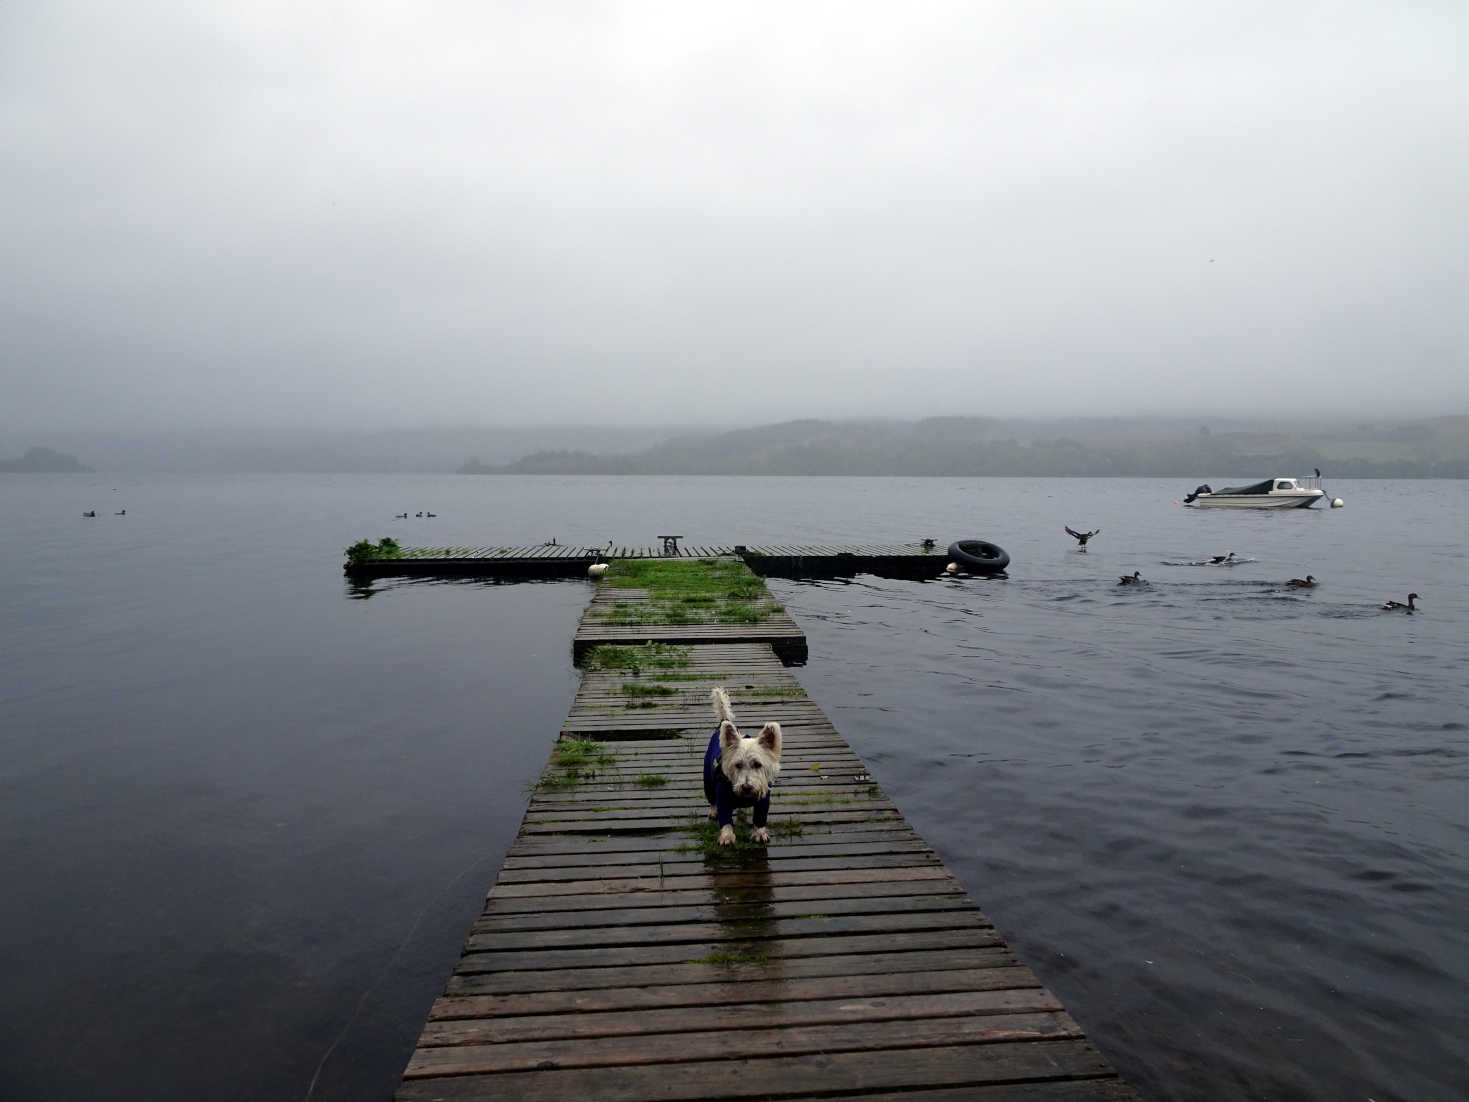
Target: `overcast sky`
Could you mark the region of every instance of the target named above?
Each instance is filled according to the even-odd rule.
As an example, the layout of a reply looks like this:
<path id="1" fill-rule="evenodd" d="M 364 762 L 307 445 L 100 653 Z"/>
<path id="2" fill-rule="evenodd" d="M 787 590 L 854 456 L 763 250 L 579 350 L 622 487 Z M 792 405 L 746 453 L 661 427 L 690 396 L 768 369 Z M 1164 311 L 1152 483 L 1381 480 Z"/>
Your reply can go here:
<path id="1" fill-rule="evenodd" d="M 43 444 L 47 427 L 288 424 L 338 428 L 448 424 L 763 422 L 802 416 L 1336 413 L 1399 416 L 1468 411 L 1469 4 L 1356 2 L 962 3 L 373 3 L 4 0 L 0 15 L 0 433 Z"/>

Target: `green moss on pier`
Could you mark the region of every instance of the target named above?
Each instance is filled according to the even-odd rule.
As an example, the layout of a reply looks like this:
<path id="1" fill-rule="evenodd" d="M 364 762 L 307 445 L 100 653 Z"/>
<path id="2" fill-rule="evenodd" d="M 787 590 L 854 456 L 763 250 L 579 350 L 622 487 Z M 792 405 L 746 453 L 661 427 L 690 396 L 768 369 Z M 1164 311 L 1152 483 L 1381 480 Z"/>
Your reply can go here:
<path id="1" fill-rule="evenodd" d="M 669 670 L 687 666 L 692 663 L 687 648 L 658 643 L 648 643 L 634 646 L 606 645 L 593 648 L 583 661 L 583 667 L 588 670 L 624 670 L 634 676 L 640 675 L 643 670 Z"/>
<path id="2" fill-rule="evenodd" d="M 665 560 L 653 559 L 630 559 L 616 561 L 600 583 L 613 589 L 645 589 L 648 600 L 618 600 L 600 617 L 607 623 L 621 625 L 653 624 L 760 623 L 782 609 L 771 597 L 763 582 L 738 559 Z"/>

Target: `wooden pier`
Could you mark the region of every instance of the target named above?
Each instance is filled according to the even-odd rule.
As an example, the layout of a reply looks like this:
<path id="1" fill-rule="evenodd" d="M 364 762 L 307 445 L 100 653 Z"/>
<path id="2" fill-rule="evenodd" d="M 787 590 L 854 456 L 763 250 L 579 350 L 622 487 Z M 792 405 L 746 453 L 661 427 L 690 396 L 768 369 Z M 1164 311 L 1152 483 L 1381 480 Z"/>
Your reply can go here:
<path id="1" fill-rule="evenodd" d="M 916 542 L 909 544 L 885 544 L 842 546 L 813 545 L 640 547 L 614 547 L 599 549 L 565 545 L 404 548 L 398 556 L 347 564 L 345 571 L 354 578 L 413 576 L 540 578 L 584 576 L 593 563 L 624 559 L 740 557 L 757 575 L 800 578 L 815 577 L 850 577 L 862 573 L 901 579 L 935 578 L 943 573 L 948 561 L 944 548 Z"/>
<path id="2" fill-rule="evenodd" d="M 747 624 L 728 624 L 728 638 L 586 650 L 582 683 L 516 839 L 411 1057 L 397 1095 L 399 1102 L 472 1099 L 608 1101 L 807 1098 L 931 1102 L 983 1099 L 1071 1102 L 1136 1098 L 1057 1000 L 1015 956 L 926 842 L 916 833 L 766 641 L 740 641 Z M 774 718 L 783 728 L 782 768 L 772 799 L 770 846 L 717 847 L 705 812 L 700 769 L 714 721 L 708 691 L 725 685 L 744 730 Z"/>

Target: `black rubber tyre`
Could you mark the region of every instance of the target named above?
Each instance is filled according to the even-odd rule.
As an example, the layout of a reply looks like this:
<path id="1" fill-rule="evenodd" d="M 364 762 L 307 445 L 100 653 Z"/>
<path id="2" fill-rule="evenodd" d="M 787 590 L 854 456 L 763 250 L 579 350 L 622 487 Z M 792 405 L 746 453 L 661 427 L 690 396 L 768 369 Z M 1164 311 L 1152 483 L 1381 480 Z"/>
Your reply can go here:
<path id="1" fill-rule="evenodd" d="M 1010 562 L 1010 557 L 1004 549 L 995 544 L 980 540 L 960 540 L 950 544 L 948 550 L 949 558 L 967 572 L 978 574 L 992 574 L 1004 571 Z"/>

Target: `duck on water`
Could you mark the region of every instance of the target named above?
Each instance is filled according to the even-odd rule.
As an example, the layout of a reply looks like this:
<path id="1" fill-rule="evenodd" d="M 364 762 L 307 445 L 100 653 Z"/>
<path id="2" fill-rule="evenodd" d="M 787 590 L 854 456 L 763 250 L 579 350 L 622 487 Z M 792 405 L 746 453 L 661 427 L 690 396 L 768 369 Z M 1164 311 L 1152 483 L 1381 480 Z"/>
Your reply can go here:
<path id="1" fill-rule="evenodd" d="M 1389 600 L 1381 607 L 1385 610 L 1393 610 L 1402 611 L 1412 614 L 1416 609 L 1415 602 L 1419 595 L 1415 593 L 1410 593 L 1406 604 L 1393 600 Z"/>
<path id="2" fill-rule="evenodd" d="M 1135 571 L 1133 575 L 1129 576 L 1126 575 L 1120 576 L 1118 584 L 1128 585 L 1129 584 L 1141 584 L 1142 580 L 1140 575 L 1140 571 Z"/>
<path id="3" fill-rule="evenodd" d="M 1100 529 L 1084 532 L 1080 532 L 1072 529 L 1068 526 L 1063 526 L 1065 531 L 1076 539 L 1079 544 L 1078 550 L 1085 551 L 1087 543 L 1093 537 L 1100 534 Z"/>

